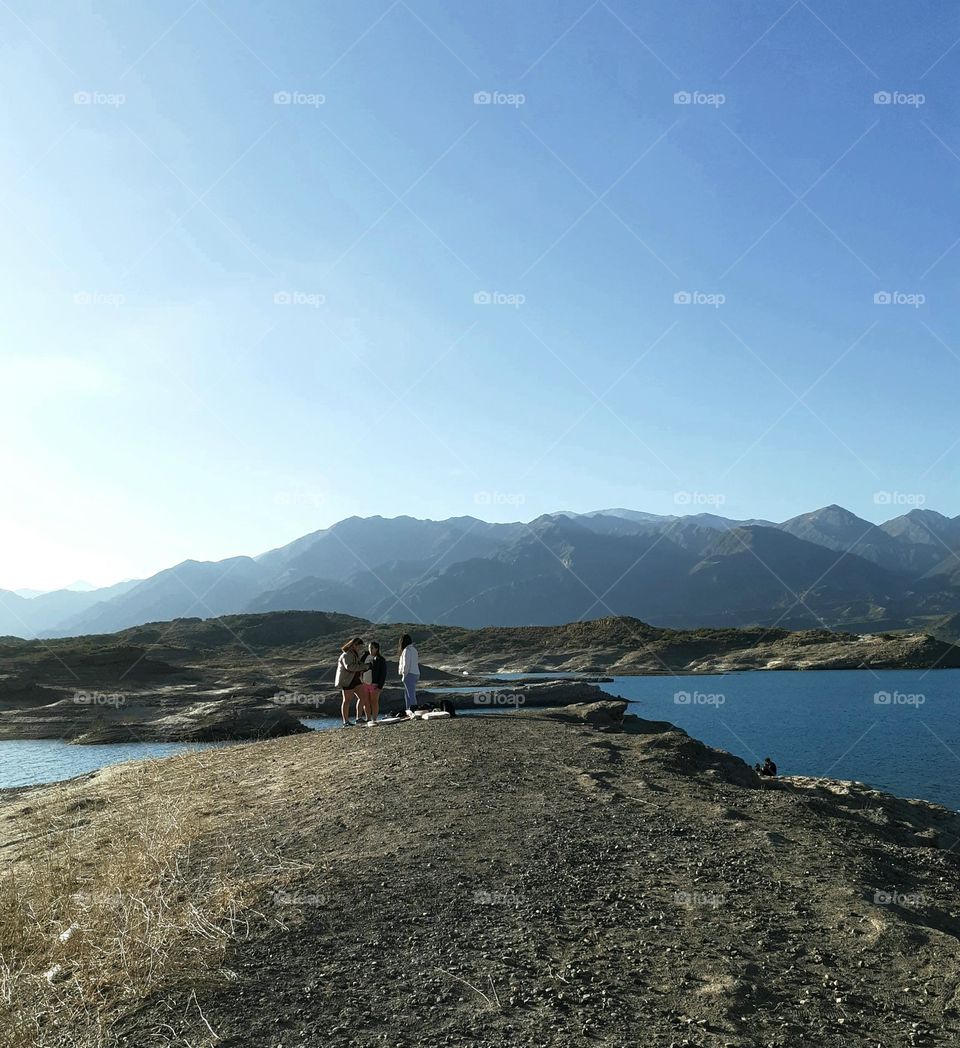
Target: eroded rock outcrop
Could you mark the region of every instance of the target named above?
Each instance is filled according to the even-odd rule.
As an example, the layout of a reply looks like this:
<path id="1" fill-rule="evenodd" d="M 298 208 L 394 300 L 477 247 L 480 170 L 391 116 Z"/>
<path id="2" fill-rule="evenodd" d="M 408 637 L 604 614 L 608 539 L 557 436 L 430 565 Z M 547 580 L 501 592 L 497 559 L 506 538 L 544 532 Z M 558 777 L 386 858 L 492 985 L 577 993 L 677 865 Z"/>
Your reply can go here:
<path id="1" fill-rule="evenodd" d="M 267 739 L 310 731 L 291 711 L 259 698 L 236 694 L 206 698 L 175 705 L 148 697 L 128 697 L 117 694 L 113 704 L 78 702 L 73 699 L 63 699 L 46 706 L 0 713 L 0 739 L 58 739 L 81 744 L 97 744 L 127 742 L 200 742 Z"/>

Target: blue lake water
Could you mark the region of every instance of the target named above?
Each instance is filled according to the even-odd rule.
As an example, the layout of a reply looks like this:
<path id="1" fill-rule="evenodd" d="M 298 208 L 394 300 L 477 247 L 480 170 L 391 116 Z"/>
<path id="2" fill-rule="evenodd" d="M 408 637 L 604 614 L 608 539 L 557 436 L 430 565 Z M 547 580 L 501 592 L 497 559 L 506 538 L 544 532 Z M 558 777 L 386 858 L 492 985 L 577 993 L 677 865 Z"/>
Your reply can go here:
<path id="1" fill-rule="evenodd" d="M 960 670 L 926 671 L 856 671 L 760 672 L 703 676 L 620 677 L 602 687 L 607 693 L 631 700 L 630 711 L 644 718 L 670 721 L 705 742 L 732 752 L 752 765 L 770 754 L 781 773 L 857 780 L 903 796 L 925 798 L 960 811 Z"/>
<path id="2" fill-rule="evenodd" d="M 233 744 L 228 742 L 183 744 L 179 743 L 125 743 L 94 745 L 74 745 L 58 740 L 19 740 L 15 741 L 0 741 L 0 788 L 32 785 L 62 780 L 87 773 L 106 766 L 130 760 L 160 758 L 186 751 L 216 748 Z"/>
<path id="3" fill-rule="evenodd" d="M 782 773 L 858 780 L 904 796 L 928 798 L 960 811 L 960 670 L 914 671 L 759 672 L 727 675 L 620 677 L 602 686 L 607 693 L 629 699 L 632 712 L 646 718 L 673 722 L 695 737 L 736 754 L 752 764 L 770 754 Z M 0 788 L 61 780 L 125 760 L 162 757 L 189 749 L 203 749 L 226 744 L 122 744 L 78 747 L 57 741 L 0 742 Z M 312 718 L 303 722 L 315 729 L 338 728 L 336 719 Z M 510 713 L 508 709 L 492 708 L 479 714 Z"/>
<path id="4" fill-rule="evenodd" d="M 101 767 L 132 760 L 156 759 L 187 751 L 216 748 L 237 744 L 232 742 L 196 743 L 122 743 L 98 745 L 74 745 L 57 740 L 20 740 L 16 741 L 0 741 L 0 788 L 25 786 L 57 781 L 88 773 Z M 313 718 L 302 721 L 315 730 L 324 730 L 340 726 L 340 721 L 327 718 Z"/>

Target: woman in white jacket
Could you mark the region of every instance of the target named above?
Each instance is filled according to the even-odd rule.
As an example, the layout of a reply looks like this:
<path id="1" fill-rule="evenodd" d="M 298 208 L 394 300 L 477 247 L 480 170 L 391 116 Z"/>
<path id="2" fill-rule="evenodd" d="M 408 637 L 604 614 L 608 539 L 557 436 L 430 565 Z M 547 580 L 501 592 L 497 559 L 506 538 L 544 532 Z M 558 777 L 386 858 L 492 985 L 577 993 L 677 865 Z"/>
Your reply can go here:
<path id="1" fill-rule="evenodd" d="M 416 705 L 416 688 L 420 673 L 417 649 L 414 645 L 410 634 L 404 634 L 401 638 L 399 644 L 399 674 L 403 683 L 405 694 L 405 705 L 408 712 L 413 710 Z"/>

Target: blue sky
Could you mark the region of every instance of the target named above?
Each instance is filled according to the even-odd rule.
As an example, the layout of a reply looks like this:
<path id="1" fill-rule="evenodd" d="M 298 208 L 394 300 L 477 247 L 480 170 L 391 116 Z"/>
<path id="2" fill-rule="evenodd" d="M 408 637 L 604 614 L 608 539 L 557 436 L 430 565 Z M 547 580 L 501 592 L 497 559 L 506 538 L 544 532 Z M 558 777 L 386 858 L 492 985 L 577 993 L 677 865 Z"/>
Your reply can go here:
<path id="1" fill-rule="evenodd" d="M 351 514 L 474 515 L 500 520 L 617 505 L 666 513 L 699 508 L 778 519 L 835 501 L 877 521 L 920 504 L 958 515 L 960 335 L 955 304 L 960 258 L 958 78 L 960 11 L 951 3 L 700 2 L 359 0 L 265 5 L 246 1 L 10 3 L 0 6 L 1 131 L 8 158 L 0 175 L 0 465 L 5 495 L 0 534 L 0 587 L 54 586 L 82 576 L 97 584 L 150 573 L 180 560 L 260 552 Z"/>

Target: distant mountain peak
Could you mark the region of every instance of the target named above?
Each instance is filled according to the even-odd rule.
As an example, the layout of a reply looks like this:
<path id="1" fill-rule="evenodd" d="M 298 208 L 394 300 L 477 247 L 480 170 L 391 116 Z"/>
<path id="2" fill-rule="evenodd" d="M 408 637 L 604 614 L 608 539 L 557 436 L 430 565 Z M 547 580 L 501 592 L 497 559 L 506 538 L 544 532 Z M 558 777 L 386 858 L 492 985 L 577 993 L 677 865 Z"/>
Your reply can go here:
<path id="1" fill-rule="evenodd" d="M 589 530 L 574 517 L 563 514 L 543 514 L 523 526 L 520 538 L 527 532 L 538 534 L 548 533 L 553 534 L 588 534 Z"/>
<path id="2" fill-rule="evenodd" d="M 839 504 L 833 503 L 792 519 L 797 520 L 803 519 L 812 521 L 821 520 L 828 520 L 836 522 L 870 524 L 870 523 Z"/>
<path id="3" fill-rule="evenodd" d="M 945 522 L 950 522 L 950 518 L 934 510 L 917 507 L 902 516 L 917 520 Z"/>

